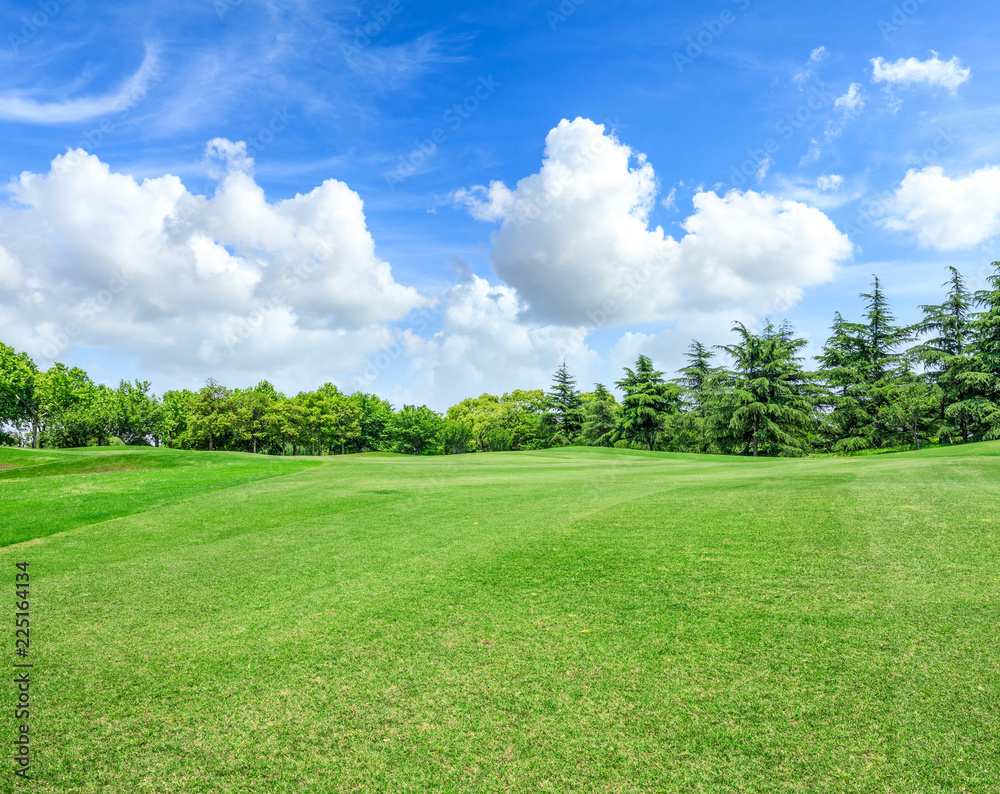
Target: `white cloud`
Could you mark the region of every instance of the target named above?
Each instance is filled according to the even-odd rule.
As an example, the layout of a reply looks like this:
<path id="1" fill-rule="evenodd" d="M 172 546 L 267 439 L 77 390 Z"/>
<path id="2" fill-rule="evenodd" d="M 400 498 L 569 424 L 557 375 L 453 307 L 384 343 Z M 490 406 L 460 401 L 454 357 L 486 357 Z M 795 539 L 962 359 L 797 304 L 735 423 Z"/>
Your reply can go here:
<path id="1" fill-rule="evenodd" d="M 772 157 L 769 153 L 760 163 L 756 175 L 756 179 L 759 184 L 767 175 L 774 161 Z"/>
<path id="2" fill-rule="evenodd" d="M 816 184 L 817 188 L 822 191 L 834 191 L 839 189 L 842 185 L 844 181 L 843 176 L 835 174 L 829 175 L 822 175 L 817 179 Z"/>
<path id="3" fill-rule="evenodd" d="M 835 100 L 834 105 L 835 109 L 839 111 L 846 117 L 850 117 L 856 115 L 864 106 L 865 100 L 859 83 L 852 83 L 846 93 Z"/>
<path id="4" fill-rule="evenodd" d="M 894 62 L 886 62 L 883 57 L 872 58 L 873 72 L 873 82 L 880 83 L 884 82 L 889 86 L 898 85 L 904 87 L 923 84 L 929 87 L 941 86 L 954 93 L 960 85 L 968 80 L 972 70 L 962 66 L 957 56 L 943 62 L 935 52 L 934 57 L 925 61 L 913 57 L 906 59 L 901 58 Z"/>
<path id="5" fill-rule="evenodd" d="M 919 171 L 910 170 L 888 203 L 887 210 L 889 214 L 882 223 L 888 229 L 915 234 L 921 245 L 947 251 L 970 248 L 1000 234 L 1000 166 L 987 166 L 963 177 L 953 179 L 946 176 L 941 166 L 932 166 Z"/>
<path id="6" fill-rule="evenodd" d="M 191 194 L 176 176 L 167 175 L 138 182 L 79 149 L 55 158 L 48 174 L 24 173 L 9 186 L 14 202 L 0 209 L 4 250 L 0 252 L 0 279 L 13 286 L 0 294 L 0 327 L 5 328 L 5 341 L 36 356 L 41 363 L 68 355 L 73 346 L 102 348 L 137 358 L 145 372 L 232 374 L 244 381 L 252 375 L 285 376 L 305 386 L 362 368 L 365 354 L 390 343 L 395 334 L 386 324 L 429 302 L 415 290 L 395 282 L 389 264 L 377 257 L 360 197 L 343 183 L 331 179 L 306 194 L 270 203 L 249 172 L 253 164 L 239 144 L 217 139 L 210 149 L 231 165 L 211 197 Z"/>
<path id="7" fill-rule="evenodd" d="M 113 93 L 96 97 L 86 97 L 48 102 L 41 102 L 20 92 L 9 92 L 0 96 L 0 118 L 35 124 L 56 124 L 71 123 L 123 112 L 145 97 L 150 85 L 160 80 L 158 53 L 157 48 L 151 46 L 146 49 L 144 60 L 138 70 Z"/>
<path id="8" fill-rule="evenodd" d="M 23 269 L 19 260 L 15 257 L 0 244 L 0 287 L 11 290 L 21 286 L 24 281 L 24 276 Z"/>
<path id="9" fill-rule="evenodd" d="M 589 323 L 611 326 L 648 321 L 673 320 L 687 312 L 732 308 L 762 314 L 800 299 L 803 288 L 832 279 L 839 262 L 850 258 L 854 247 L 820 210 L 752 191 L 727 193 L 699 192 L 693 197 L 694 213 L 680 225 L 688 233 L 678 241 L 648 223 L 658 189 L 652 165 L 590 120 L 561 121 L 547 136 L 545 158 L 539 172 L 520 180 L 513 190 L 499 182 L 458 193 L 455 199 L 479 219 L 501 223 L 492 238 L 491 262 L 496 273 L 528 303 L 527 317 L 572 326 Z"/>
<path id="10" fill-rule="evenodd" d="M 796 73 L 793 77 L 793 81 L 801 87 L 809 80 L 812 74 L 812 67 L 820 63 L 828 57 L 829 53 L 824 45 L 814 49 L 811 54 L 806 66 L 802 71 Z"/>
<path id="11" fill-rule="evenodd" d="M 599 357 L 585 342 L 588 328 L 582 324 L 575 327 L 524 320 L 524 304 L 512 287 L 491 284 L 473 273 L 468 279 L 449 289 L 442 300 L 441 331 L 428 339 L 406 333 L 403 350 L 411 357 L 411 369 L 415 373 L 412 389 L 432 404 L 446 406 L 465 398 L 487 392 L 498 394 L 517 388 L 548 388 L 554 371 L 563 359 L 581 383 L 585 383 Z"/>

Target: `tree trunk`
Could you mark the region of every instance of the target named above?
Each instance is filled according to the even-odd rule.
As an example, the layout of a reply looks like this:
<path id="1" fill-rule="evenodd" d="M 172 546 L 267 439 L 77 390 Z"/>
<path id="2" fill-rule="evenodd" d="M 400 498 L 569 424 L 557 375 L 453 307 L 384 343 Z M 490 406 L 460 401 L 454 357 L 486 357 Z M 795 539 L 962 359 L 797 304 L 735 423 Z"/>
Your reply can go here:
<path id="1" fill-rule="evenodd" d="M 753 456 L 756 457 L 758 456 L 758 427 L 756 419 L 754 423 L 753 440 Z"/>
<path id="2" fill-rule="evenodd" d="M 32 425 L 32 448 L 37 449 L 39 448 L 39 438 L 38 427 L 37 423 L 33 422 Z"/>
<path id="3" fill-rule="evenodd" d="M 345 453 L 345 448 L 344 441 L 342 438 L 341 443 L 341 455 L 344 455 Z"/>
<path id="4" fill-rule="evenodd" d="M 209 439 L 208 451 L 213 451 L 213 440 L 211 435 L 209 435 L 208 441 Z"/>
<path id="5" fill-rule="evenodd" d="M 297 445 L 294 441 L 293 443 L 293 456 L 296 456 L 297 454 Z"/>
<path id="6" fill-rule="evenodd" d="M 255 435 L 253 438 L 253 453 L 256 454 L 257 452 L 257 440 Z"/>

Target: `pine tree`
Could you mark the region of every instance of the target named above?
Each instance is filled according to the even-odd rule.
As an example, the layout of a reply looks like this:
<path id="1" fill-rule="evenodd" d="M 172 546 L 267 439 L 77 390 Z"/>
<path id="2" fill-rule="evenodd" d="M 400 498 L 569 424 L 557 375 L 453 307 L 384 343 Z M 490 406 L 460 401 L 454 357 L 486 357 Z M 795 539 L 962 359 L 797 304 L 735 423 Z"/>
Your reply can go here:
<path id="1" fill-rule="evenodd" d="M 978 369 L 972 346 L 973 339 L 972 314 L 973 298 L 966 287 L 963 277 L 955 267 L 949 267 L 951 278 L 943 285 L 949 287 L 947 299 L 943 304 L 921 306 L 925 320 L 918 326 L 921 332 L 936 335 L 917 346 L 913 351 L 925 365 L 933 368 L 928 374 L 940 389 L 941 404 L 939 408 L 940 436 L 958 435 L 963 442 L 967 442 L 974 431 L 975 417 L 983 405 L 977 386 L 983 380 L 976 375 Z"/>
<path id="2" fill-rule="evenodd" d="M 754 334 L 741 323 L 736 323 L 733 329 L 741 338 L 737 344 L 721 346 L 734 361 L 734 369 L 720 374 L 715 380 L 716 388 L 708 425 L 709 435 L 723 452 L 735 452 L 743 454 L 798 455 L 808 450 L 808 432 L 811 425 L 815 389 L 808 374 L 802 369 L 797 352 L 807 344 L 804 339 L 793 337 L 791 328 L 785 324 L 777 330 L 769 322 L 760 334 Z"/>
<path id="3" fill-rule="evenodd" d="M 590 446 L 611 446 L 614 442 L 614 437 L 619 417 L 618 406 L 613 395 L 607 390 L 603 384 L 597 383 L 590 400 L 584 404 L 584 422 L 581 434 L 581 438 Z"/>
<path id="4" fill-rule="evenodd" d="M 1000 262 L 992 262 L 996 272 L 987 278 L 988 288 L 975 292 L 974 301 L 982 310 L 976 314 L 971 324 L 974 337 L 972 345 L 975 362 L 973 372 L 967 375 L 967 380 L 977 393 L 978 403 L 975 409 L 977 423 L 983 437 L 989 439 L 1000 439 Z"/>
<path id="5" fill-rule="evenodd" d="M 837 311 L 831 329 L 831 334 L 817 359 L 821 365 L 818 375 L 825 383 L 827 387 L 826 397 L 820 400 L 820 405 L 830 410 L 824 416 L 823 431 L 828 447 L 836 451 L 852 451 L 871 447 L 870 431 L 871 427 L 870 418 L 862 403 L 865 392 L 864 360 L 862 355 L 864 326 L 856 323 L 847 323 Z"/>
<path id="6" fill-rule="evenodd" d="M 625 367 L 625 378 L 615 383 L 625 394 L 622 403 L 619 425 L 615 434 L 617 439 L 653 450 L 661 439 L 667 417 L 678 412 L 680 399 L 680 389 L 674 384 L 663 381 L 663 373 L 655 370 L 651 359 L 641 354 L 637 360 L 635 370 Z"/>
<path id="7" fill-rule="evenodd" d="M 867 322 L 863 325 L 861 337 L 862 345 L 860 352 L 864 378 L 861 403 L 871 419 L 870 436 L 873 446 L 880 447 L 891 440 L 892 432 L 886 428 L 879 415 L 895 393 L 894 388 L 902 371 L 902 355 L 897 348 L 913 339 L 915 335 L 915 328 L 894 325 L 896 320 L 891 312 L 878 278 L 874 276 L 872 293 L 862 293 L 861 297 L 867 299 L 867 308 L 863 317 Z"/>
<path id="8" fill-rule="evenodd" d="M 576 384 L 575 379 L 569 374 L 565 361 L 561 365 L 555 374 L 551 390 L 548 394 L 553 419 L 555 423 L 553 438 L 554 443 L 571 443 L 579 436 L 583 423 L 583 403 L 580 394 L 575 388 Z"/>
<path id="9" fill-rule="evenodd" d="M 688 365 L 679 370 L 680 376 L 672 381 L 682 389 L 682 412 L 677 423 L 677 447 L 682 451 L 692 451 L 702 453 L 709 451 L 709 442 L 707 430 L 707 417 L 713 381 L 719 370 L 710 364 L 716 354 L 694 339 L 689 347 L 687 354 Z"/>

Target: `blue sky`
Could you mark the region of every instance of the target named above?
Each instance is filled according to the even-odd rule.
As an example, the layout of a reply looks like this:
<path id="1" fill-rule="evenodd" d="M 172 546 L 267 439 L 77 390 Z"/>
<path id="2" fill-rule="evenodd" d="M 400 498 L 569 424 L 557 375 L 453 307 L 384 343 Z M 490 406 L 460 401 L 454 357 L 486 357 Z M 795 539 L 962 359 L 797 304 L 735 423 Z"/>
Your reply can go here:
<path id="1" fill-rule="evenodd" d="M 955 264 L 977 287 L 997 254 L 1000 213 L 997 8 L 983 1 L 813 4 L 729 0 L 713 3 L 580 2 L 281 4 L 228 0 L 139 4 L 51 0 L 0 5 L 0 170 L 11 180 L 0 208 L 0 337 L 47 365 L 52 359 L 85 366 L 99 379 L 147 378 L 157 392 L 214 377 L 236 387 L 268 377 L 289 392 L 333 382 L 440 409 L 473 394 L 546 386 L 564 357 L 584 387 L 613 382 L 640 351 L 673 371 L 692 337 L 710 345 L 728 342 L 731 322 L 789 318 L 817 351 L 835 310 L 854 318 L 873 272 L 880 276 L 900 320 L 915 321 L 921 304 L 940 301 L 946 266 Z"/>

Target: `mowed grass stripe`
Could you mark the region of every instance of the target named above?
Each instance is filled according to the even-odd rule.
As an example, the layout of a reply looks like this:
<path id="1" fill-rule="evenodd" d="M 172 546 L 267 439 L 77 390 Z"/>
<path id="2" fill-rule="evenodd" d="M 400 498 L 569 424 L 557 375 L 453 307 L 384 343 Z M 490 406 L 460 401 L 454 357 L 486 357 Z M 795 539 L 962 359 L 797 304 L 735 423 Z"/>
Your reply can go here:
<path id="1" fill-rule="evenodd" d="M 998 565 L 996 545 L 998 445 L 978 445 L 993 454 L 759 461 L 584 450 L 429 459 L 334 458 L 322 466 L 186 497 L 182 501 L 1 550 L 2 563 L 31 558 L 36 591 L 38 791 L 220 791 L 456 790 L 915 791 L 988 790 L 998 773 Z M 222 465 L 194 454 L 195 466 Z"/>

